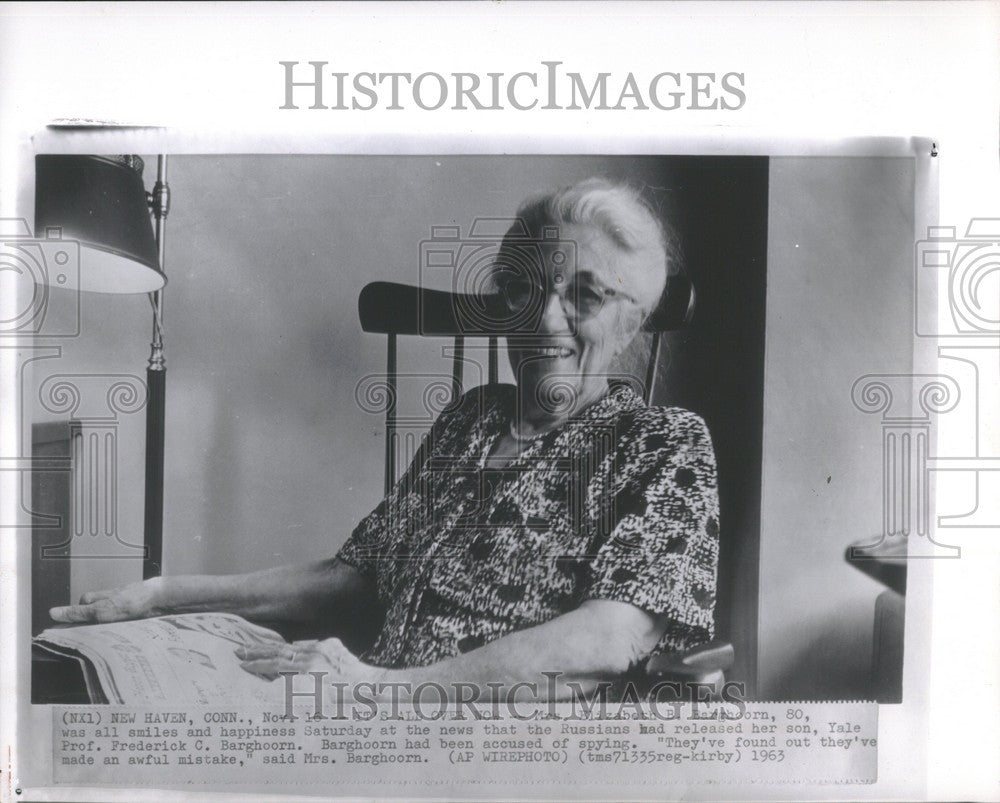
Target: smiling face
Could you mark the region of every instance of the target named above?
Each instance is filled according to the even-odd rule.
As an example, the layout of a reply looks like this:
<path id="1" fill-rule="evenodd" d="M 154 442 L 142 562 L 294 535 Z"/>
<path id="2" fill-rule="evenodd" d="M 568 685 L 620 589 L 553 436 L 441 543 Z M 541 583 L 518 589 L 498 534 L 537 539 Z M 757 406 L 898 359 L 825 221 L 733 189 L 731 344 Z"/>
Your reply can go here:
<path id="1" fill-rule="evenodd" d="M 576 413 L 603 396 L 607 390 L 607 380 L 614 358 L 626 347 L 641 326 L 645 301 L 658 298 L 663 286 L 665 271 L 656 269 L 656 257 L 649 250 L 625 251 L 598 227 L 581 224 L 561 225 L 558 240 L 575 242 L 575 260 L 552 259 L 559 242 L 542 242 L 540 246 L 546 271 L 546 287 L 541 318 L 535 330 L 523 336 L 508 338 L 508 357 L 518 385 L 521 417 L 534 422 L 557 420 Z"/>

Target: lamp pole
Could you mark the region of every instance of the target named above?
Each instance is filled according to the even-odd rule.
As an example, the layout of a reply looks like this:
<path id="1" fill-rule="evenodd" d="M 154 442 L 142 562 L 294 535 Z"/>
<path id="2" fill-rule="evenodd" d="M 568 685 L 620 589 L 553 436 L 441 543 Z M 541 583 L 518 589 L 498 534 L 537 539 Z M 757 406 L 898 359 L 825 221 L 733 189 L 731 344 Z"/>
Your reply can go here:
<path id="1" fill-rule="evenodd" d="M 166 365 L 163 344 L 163 289 L 150 293 L 150 299 L 153 310 L 153 330 L 150 355 L 147 367 L 148 396 L 146 410 L 146 455 L 144 515 L 144 543 L 143 580 L 158 576 L 162 573 L 162 552 Z M 165 230 L 170 200 L 170 193 L 167 181 L 167 156 L 159 155 L 157 166 L 157 179 L 149 200 L 154 219 L 155 237 L 159 259 L 160 270 L 165 272 Z"/>

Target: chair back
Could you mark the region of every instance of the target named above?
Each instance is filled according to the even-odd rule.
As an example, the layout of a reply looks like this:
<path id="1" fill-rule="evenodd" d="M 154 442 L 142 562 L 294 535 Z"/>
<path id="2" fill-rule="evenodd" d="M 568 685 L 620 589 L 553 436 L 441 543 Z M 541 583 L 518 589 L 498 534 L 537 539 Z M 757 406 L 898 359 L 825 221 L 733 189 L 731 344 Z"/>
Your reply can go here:
<path id="1" fill-rule="evenodd" d="M 465 341 L 467 337 L 487 338 L 488 344 L 488 384 L 498 383 L 498 338 L 515 330 L 514 326 L 505 323 L 510 317 L 498 296 L 452 293 L 397 283 L 380 281 L 365 285 L 359 297 L 358 307 L 362 331 L 387 335 L 386 378 L 388 389 L 385 417 L 386 448 L 385 455 L 385 492 L 389 494 L 396 477 L 396 444 L 397 336 L 453 337 L 452 378 L 452 400 L 458 399 L 463 392 L 462 381 Z M 657 374 L 662 333 L 683 328 L 693 317 L 696 297 L 693 285 L 685 275 L 670 276 L 660 302 L 645 323 L 644 330 L 651 333 L 651 346 L 646 368 L 643 395 L 647 404 L 651 402 Z"/>

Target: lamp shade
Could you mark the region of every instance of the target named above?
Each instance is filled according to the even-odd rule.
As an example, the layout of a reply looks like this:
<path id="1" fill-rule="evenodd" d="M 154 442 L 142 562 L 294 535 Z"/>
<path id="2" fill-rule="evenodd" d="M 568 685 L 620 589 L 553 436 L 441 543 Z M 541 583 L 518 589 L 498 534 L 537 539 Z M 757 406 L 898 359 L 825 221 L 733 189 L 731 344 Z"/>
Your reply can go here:
<path id="1" fill-rule="evenodd" d="M 71 277 L 78 284 L 60 285 L 71 289 L 107 293 L 147 293 L 163 288 L 166 279 L 161 269 L 142 176 L 143 161 L 137 157 L 73 155 L 38 155 L 35 160 L 36 172 L 35 235 L 37 239 L 57 235 L 52 229 L 58 229 L 62 240 L 76 240 L 81 245 L 79 271 L 71 271 Z"/>

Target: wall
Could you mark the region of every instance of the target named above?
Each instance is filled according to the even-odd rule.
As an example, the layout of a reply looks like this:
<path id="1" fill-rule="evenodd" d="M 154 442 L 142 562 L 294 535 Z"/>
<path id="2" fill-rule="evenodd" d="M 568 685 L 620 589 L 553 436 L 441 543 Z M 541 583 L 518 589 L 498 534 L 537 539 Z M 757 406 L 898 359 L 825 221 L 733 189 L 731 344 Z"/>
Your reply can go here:
<path id="1" fill-rule="evenodd" d="M 828 158 L 771 160 L 770 190 L 761 553 L 760 560 L 759 694 L 766 699 L 805 699 L 824 693 L 831 699 L 853 699 L 866 696 L 875 597 L 884 588 L 843 561 L 847 544 L 881 533 L 881 436 L 877 418 L 860 413 L 851 403 L 851 386 L 862 373 L 908 373 L 912 366 L 913 163 L 910 159 Z"/>

